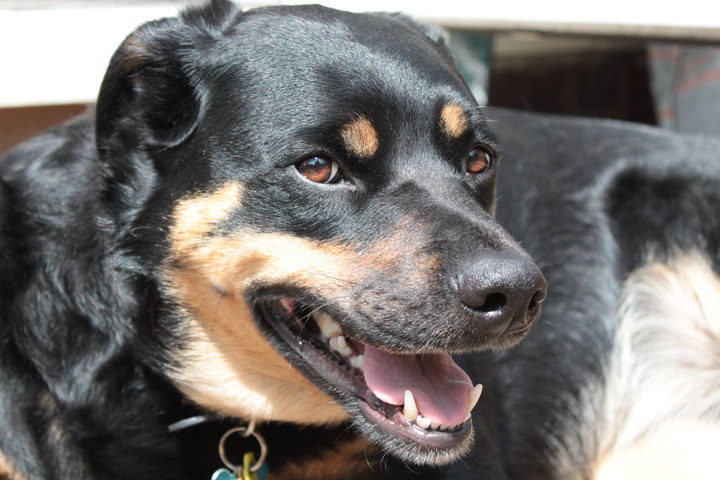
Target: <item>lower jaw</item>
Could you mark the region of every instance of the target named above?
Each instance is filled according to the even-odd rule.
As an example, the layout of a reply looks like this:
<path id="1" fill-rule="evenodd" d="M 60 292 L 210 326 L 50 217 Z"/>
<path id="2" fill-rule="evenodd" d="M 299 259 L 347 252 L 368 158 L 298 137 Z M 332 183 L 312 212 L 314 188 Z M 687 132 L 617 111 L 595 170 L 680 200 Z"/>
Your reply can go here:
<path id="1" fill-rule="evenodd" d="M 469 450 L 473 442 L 472 420 L 468 420 L 461 427 L 451 431 L 427 430 L 408 422 L 397 410 L 393 413 L 384 413 L 373 407 L 366 397 L 372 396 L 361 377 L 352 378 L 339 371 L 331 370 L 320 372 L 312 368 L 311 364 L 317 364 L 324 361 L 323 354 L 306 342 L 299 342 L 287 327 L 271 320 L 272 316 L 267 306 L 261 304 L 259 311 L 274 333 L 298 356 L 302 358 L 304 370 L 317 380 L 310 380 L 327 393 L 347 411 L 356 427 L 375 444 L 395 457 L 417 464 L 436 465 L 446 464 L 458 458 Z M 292 364 L 297 364 L 296 359 L 292 359 Z"/>
<path id="2" fill-rule="evenodd" d="M 442 466 L 458 460 L 469 452 L 474 442 L 474 431 L 470 420 L 464 428 L 451 434 L 444 432 L 425 431 L 408 433 L 405 426 L 397 424 L 385 418 L 368 405 L 360 403 L 358 415 L 352 415 L 354 425 L 363 436 L 386 453 L 401 461 L 420 466 Z"/>
<path id="3" fill-rule="evenodd" d="M 394 419 L 390 419 L 370 406 L 367 402 L 361 402 L 359 406 L 362 413 L 369 422 L 396 438 L 403 438 L 414 445 L 421 448 L 442 451 L 456 448 L 472 436 L 472 423 L 470 419 L 460 429 L 450 432 L 426 430 L 408 423 L 403 423 L 402 420 Z"/>

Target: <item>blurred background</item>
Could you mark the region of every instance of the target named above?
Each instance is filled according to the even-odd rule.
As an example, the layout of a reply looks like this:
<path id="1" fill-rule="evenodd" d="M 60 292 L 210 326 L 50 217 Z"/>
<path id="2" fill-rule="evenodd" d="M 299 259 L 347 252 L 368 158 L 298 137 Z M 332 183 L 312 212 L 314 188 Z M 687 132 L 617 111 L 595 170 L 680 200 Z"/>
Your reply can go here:
<path id="1" fill-rule="evenodd" d="M 665 2 L 608 0 L 593 3 L 563 0 L 530 1 L 526 0 L 421 2 L 404 0 L 326 0 L 318 3 L 351 11 L 402 11 L 420 20 L 435 23 L 445 27 L 461 70 L 481 104 L 541 112 L 613 118 L 657 125 L 679 131 L 720 136 L 720 2 L 716 0 Z M 145 21 L 173 14 L 197 0 L 0 0 L 0 155 L 15 144 L 90 108 L 112 52 L 132 29 Z M 240 1 L 241 6 L 249 8 L 272 3 L 308 3 L 282 1 L 278 2 Z"/>

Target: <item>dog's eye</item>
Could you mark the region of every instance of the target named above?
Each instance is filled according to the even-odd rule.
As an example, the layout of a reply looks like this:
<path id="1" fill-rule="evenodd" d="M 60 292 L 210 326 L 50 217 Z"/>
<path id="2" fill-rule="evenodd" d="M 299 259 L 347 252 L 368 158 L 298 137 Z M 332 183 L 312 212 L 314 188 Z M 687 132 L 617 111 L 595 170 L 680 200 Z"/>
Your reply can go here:
<path id="1" fill-rule="evenodd" d="M 295 167 L 300 174 L 309 180 L 316 183 L 336 183 L 339 179 L 339 166 L 337 162 L 329 158 L 318 156 L 312 156 L 298 162 Z"/>
<path id="2" fill-rule="evenodd" d="M 492 164 L 492 155 L 483 147 L 475 146 L 468 154 L 465 166 L 467 172 L 474 175 L 483 173 L 491 168 Z"/>

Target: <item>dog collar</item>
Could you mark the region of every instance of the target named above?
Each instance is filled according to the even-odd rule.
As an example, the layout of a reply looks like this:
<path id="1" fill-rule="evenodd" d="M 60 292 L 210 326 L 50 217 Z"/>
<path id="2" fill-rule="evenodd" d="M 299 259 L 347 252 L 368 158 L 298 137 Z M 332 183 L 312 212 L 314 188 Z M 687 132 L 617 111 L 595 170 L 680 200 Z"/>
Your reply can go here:
<path id="1" fill-rule="evenodd" d="M 218 447 L 218 452 L 221 460 L 228 469 L 222 468 L 216 471 L 211 478 L 211 480 L 264 480 L 267 476 L 267 467 L 265 464 L 265 460 L 267 453 L 267 446 L 263 436 L 255 431 L 255 422 L 251 420 L 247 427 L 236 427 L 229 430 L 221 437 Z M 257 442 L 260 448 L 260 456 L 256 461 L 254 452 L 250 451 L 243 454 L 243 461 L 242 465 L 233 464 L 226 455 L 225 448 L 225 442 L 232 434 L 238 434 L 245 438 L 252 436 Z"/>
<path id="2" fill-rule="evenodd" d="M 169 433 L 173 434 L 191 427 L 202 424 L 217 420 L 221 418 L 216 415 L 212 414 L 204 414 L 186 418 L 175 422 L 171 424 L 167 427 Z"/>
<path id="3" fill-rule="evenodd" d="M 268 470 L 265 460 L 267 453 L 267 445 L 263 436 L 255 430 L 255 422 L 251 420 L 246 427 L 234 427 L 225 432 L 218 443 L 218 453 L 222 463 L 228 468 L 220 468 L 213 473 L 211 480 L 266 480 Z M 253 437 L 257 442 L 260 449 L 259 457 L 257 460 L 253 451 L 244 452 L 241 465 L 233 463 L 226 455 L 225 444 L 228 438 L 234 434 L 238 434 L 244 438 Z M 218 416 L 211 414 L 205 414 L 186 418 L 173 423 L 168 426 L 168 432 L 174 433 L 218 419 Z"/>

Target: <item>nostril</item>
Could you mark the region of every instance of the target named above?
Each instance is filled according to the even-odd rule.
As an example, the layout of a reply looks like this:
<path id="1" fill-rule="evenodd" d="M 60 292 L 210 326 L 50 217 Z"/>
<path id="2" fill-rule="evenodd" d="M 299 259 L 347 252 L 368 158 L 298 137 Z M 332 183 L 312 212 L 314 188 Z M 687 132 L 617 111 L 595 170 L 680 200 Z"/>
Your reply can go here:
<path id="1" fill-rule="evenodd" d="M 538 309 L 540 304 L 545 298 L 545 294 L 543 290 L 537 290 L 531 299 L 528 305 L 528 309 L 527 309 L 530 314 L 534 314 Z"/>
<path id="2" fill-rule="evenodd" d="M 505 307 L 507 303 L 507 299 L 505 295 L 501 293 L 493 293 L 486 295 L 484 301 L 480 305 L 471 307 L 475 309 L 484 313 L 489 313 L 499 311 Z"/>
<path id="3" fill-rule="evenodd" d="M 539 315 L 540 305 L 545 298 L 547 289 L 545 279 L 535 264 L 523 255 L 506 254 L 495 252 L 486 252 L 463 266 L 461 272 L 451 279 L 450 286 L 457 294 L 462 305 L 475 314 L 477 320 L 483 321 L 488 332 L 501 334 L 506 331 L 512 322 L 525 324 L 533 322 Z"/>

